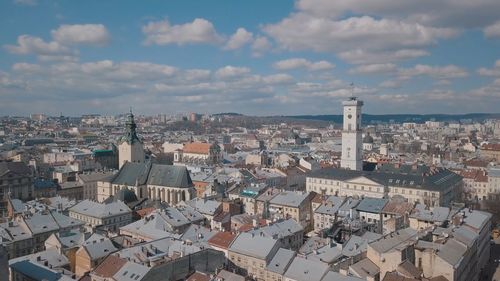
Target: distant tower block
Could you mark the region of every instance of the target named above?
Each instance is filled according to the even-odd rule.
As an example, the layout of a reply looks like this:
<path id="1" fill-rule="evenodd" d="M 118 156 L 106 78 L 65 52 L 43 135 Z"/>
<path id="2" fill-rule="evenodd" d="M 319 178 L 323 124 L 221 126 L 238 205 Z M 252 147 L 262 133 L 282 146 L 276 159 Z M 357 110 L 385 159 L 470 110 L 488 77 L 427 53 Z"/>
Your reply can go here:
<path id="1" fill-rule="evenodd" d="M 341 167 L 352 170 L 362 170 L 362 142 L 361 119 L 361 109 L 363 105 L 363 101 L 359 100 L 354 96 L 343 102 L 343 121 L 342 142 L 342 146 Z"/>

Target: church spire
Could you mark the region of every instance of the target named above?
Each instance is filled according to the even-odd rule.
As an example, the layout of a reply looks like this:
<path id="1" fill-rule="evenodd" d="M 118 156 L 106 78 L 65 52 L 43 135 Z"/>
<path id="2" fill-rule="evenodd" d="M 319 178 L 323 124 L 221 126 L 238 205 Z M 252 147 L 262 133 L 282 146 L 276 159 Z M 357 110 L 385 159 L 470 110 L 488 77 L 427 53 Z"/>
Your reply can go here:
<path id="1" fill-rule="evenodd" d="M 124 140 L 125 141 L 130 144 L 132 144 L 136 142 L 140 142 L 139 138 L 138 138 L 136 130 L 137 126 L 134 120 L 134 116 L 132 112 L 132 108 L 130 108 L 130 112 L 128 115 L 128 117 L 126 123 L 126 132 Z"/>

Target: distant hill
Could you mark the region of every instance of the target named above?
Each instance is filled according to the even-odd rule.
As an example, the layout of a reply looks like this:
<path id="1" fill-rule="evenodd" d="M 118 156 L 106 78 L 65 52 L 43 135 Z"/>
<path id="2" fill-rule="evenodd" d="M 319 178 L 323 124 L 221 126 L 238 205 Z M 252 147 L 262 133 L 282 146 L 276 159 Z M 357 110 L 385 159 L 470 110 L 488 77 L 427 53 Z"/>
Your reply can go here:
<path id="1" fill-rule="evenodd" d="M 231 112 L 226 112 L 228 113 L 220 113 L 212 114 L 212 116 L 243 116 L 243 114 Z"/>
<path id="2" fill-rule="evenodd" d="M 362 117 L 363 123 L 392 122 L 399 123 L 408 122 L 423 123 L 427 121 L 441 121 L 445 122 L 465 120 L 479 121 L 483 121 L 487 119 L 500 119 L 500 113 L 471 113 L 469 114 L 395 114 L 379 115 L 363 114 Z M 297 115 L 295 116 L 281 116 L 288 118 L 312 120 L 319 120 L 340 123 L 344 120 L 342 115 Z"/>

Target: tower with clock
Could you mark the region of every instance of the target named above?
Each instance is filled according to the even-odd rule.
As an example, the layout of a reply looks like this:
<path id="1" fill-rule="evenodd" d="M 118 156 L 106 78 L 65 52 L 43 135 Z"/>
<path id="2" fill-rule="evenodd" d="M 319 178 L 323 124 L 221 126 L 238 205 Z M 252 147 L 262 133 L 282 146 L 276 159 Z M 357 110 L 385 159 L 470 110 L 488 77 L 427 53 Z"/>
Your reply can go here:
<path id="1" fill-rule="evenodd" d="M 357 98 L 353 96 L 343 102 L 343 121 L 342 140 L 342 144 L 341 167 L 346 169 L 355 170 L 362 170 L 362 142 L 361 119 L 361 109 L 363 105 L 363 101 L 357 99 Z"/>

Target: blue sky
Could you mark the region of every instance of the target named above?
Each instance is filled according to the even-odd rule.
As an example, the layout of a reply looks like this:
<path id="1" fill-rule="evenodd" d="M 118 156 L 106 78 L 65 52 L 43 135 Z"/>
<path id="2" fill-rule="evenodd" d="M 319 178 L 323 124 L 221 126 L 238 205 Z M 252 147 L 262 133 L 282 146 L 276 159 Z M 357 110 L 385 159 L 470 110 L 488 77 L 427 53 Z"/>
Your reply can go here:
<path id="1" fill-rule="evenodd" d="M 124 112 L 131 106 L 140 114 L 195 112 L 205 113 L 236 112 L 253 115 L 336 114 L 341 112 L 340 101 L 354 93 L 365 101 L 365 112 L 375 114 L 398 113 L 438 113 L 499 112 L 500 96 L 500 0 L 467 1 L 463 0 L 421 0 L 417 1 L 381 0 L 366 2 L 362 0 L 233 1 L 82 1 L 8 0 L 0 2 L 0 114 L 26 115 L 37 112 L 71 115 L 91 113 L 114 114 Z"/>

